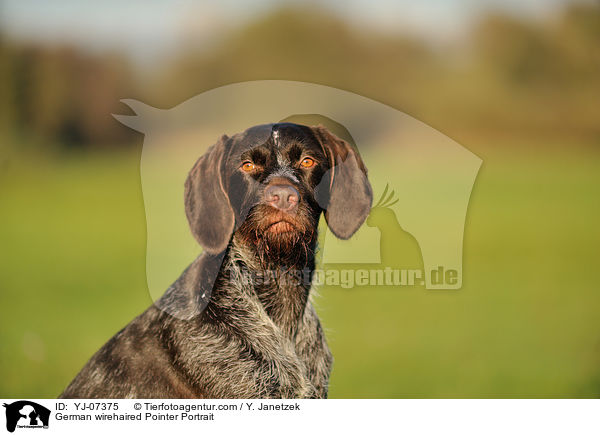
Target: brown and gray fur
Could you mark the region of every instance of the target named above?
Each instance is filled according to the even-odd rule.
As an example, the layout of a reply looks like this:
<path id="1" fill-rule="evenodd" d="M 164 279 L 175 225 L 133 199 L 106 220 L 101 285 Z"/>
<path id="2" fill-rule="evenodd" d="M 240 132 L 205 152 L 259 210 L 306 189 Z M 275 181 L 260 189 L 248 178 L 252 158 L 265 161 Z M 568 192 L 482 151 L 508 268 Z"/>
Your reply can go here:
<path id="1" fill-rule="evenodd" d="M 331 232 L 341 238 L 349 238 L 365 220 L 371 205 L 372 193 L 363 162 L 354 148 L 322 127 L 308 127 L 286 122 L 253 127 L 232 137 L 224 136 L 201 157 L 190 172 L 185 188 L 185 208 L 192 232 L 205 251 L 183 273 L 158 301 L 109 340 L 89 361 L 62 394 L 61 398 L 326 398 L 332 359 L 321 324 L 311 301 L 311 280 L 314 269 L 319 216 L 323 212 Z M 306 169 L 298 162 L 308 155 L 315 165 Z M 240 166 L 251 161 L 255 169 L 247 172 Z M 286 203 L 280 199 L 291 191 Z"/>

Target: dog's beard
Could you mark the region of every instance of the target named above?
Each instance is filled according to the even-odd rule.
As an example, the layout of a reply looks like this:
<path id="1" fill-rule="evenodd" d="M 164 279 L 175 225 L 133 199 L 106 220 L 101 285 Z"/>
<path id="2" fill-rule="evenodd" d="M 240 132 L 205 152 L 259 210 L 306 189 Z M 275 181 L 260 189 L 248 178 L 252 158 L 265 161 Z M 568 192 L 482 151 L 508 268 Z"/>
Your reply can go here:
<path id="1" fill-rule="evenodd" d="M 313 231 L 306 231 L 302 232 L 295 230 L 283 233 L 273 234 L 266 232 L 256 238 L 256 242 L 257 252 L 263 264 L 274 264 L 287 266 L 296 265 L 301 269 L 305 267 L 309 258 L 314 255 Z"/>
<path id="2" fill-rule="evenodd" d="M 285 213 L 276 211 L 269 206 L 259 205 L 251 210 L 246 219 L 237 232 L 244 244 L 253 247 L 263 267 L 274 266 L 290 267 L 295 266 L 301 269 L 307 266 L 308 262 L 314 257 L 317 229 L 316 219 L 304 210 L 300 210 L 294 215 L 289 215 Z"/>

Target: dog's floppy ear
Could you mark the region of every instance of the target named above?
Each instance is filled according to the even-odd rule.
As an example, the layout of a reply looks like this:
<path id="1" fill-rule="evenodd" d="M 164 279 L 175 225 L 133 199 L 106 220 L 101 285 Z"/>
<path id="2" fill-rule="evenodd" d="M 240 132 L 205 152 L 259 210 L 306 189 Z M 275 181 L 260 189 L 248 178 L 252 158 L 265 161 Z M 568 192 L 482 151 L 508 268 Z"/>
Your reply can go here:
<path id="1" fill-rule="evenodd" d="M 223 176 L 226 145 L 229 138 L 224 134 L 217 143 L 210 147 L 206 153 L 200 157 L 190 172 L 185 183 L 185 211 L 192 233 L 204 250 L 211 254 L 216 254 L 225 250 L 233 232 L 234 224 L 234 214 L 224 184 Z"/>
<path id="2" fill-rule="evenodd" d="M 337 137 L 323 126 L 311 127 L 316 137 L 320 142 L 330 162 L 330 169 L 317 188 L 316 194 L 317 200 L 325 212 L 325 216 L 328 226 L 335 236 L 341 239 L 348 239 L 356 232 L 368 216 L 372 203 L 372 189 L 368 179 L 365 165 L 357 151 L 347 142 Z"/>

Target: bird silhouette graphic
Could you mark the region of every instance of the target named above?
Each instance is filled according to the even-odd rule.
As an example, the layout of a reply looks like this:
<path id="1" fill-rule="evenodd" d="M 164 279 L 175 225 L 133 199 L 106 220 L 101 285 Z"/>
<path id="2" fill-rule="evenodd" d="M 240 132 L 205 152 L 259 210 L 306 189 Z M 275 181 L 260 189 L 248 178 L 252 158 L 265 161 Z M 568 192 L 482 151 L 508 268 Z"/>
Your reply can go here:
<path id="1" fill-rule="evenodd" d="M 402 228 L 398 221 L 397 215 L 392 206 L 398 203 L 399 199 L 395 197 L 395 190 L 389 190 L 389 184 L 386 184 L 385 188 L 378 201 L 372 208 L 366 223 L 369 227 L 376 227 L 380 232 L 380 249 L 381 267 L 389 267 L 393 269 L 406 270 L 422 270 L 423 266 L 422 253 L 417 239 Z"/>

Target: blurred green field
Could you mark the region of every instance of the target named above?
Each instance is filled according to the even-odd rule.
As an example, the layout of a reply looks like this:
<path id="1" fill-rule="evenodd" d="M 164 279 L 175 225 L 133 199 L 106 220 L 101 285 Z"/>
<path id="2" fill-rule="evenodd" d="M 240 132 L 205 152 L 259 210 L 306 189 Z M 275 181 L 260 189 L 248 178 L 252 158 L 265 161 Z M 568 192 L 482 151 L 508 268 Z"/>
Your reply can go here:
<path id="1" fill-rule="evenodd" d="M 472 195 L 467 220 L 464 251 L 464 286 L 458 291 L 433 291 L 420 288 L 322 288 L 317 303 L 336 360 L 329 393 L 331 398 L 470 397 L 600 397 L 600 289 L 598 273 L 600 198 L 600 154 L 591 148 L 546 149 L 531 147 L 487 151 Z M 0 397 L 56 397 L 97 348 L 152 302 L 146 289 L 145 266 L 146 229 L 139 175 L 139 152 L 85 154 L 43 159 L 14 158 L 0 170 L 0 313 Z"/>

